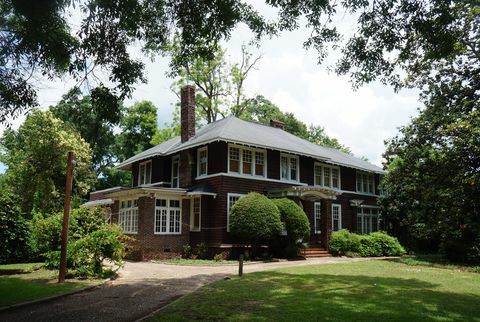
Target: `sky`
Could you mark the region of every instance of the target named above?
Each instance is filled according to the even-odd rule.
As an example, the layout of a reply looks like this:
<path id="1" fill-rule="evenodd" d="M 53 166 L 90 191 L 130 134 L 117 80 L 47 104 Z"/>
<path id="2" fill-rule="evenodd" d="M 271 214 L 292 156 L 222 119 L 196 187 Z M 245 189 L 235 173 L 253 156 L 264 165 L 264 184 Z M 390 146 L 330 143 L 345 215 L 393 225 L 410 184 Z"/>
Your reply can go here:
<path id="1" fill-rule="evenodd" d="M 412 117 L 418 114 L 417 110 L 421 105 L 418 100 L 418 90 L 405 90 L 395 93 L 391 87 L 375 83 L 365 85 L 357 90 L 353 90 L 348 77 L 341 77 L 327 71 L 327 67 L 332 65 L 338 57 L 338 52 L 332 52 L 323 65 L 318 65 L 316 53 L 313 49 L 306 51 L 302 45 L 309 32 L 305 27 L 293 32 L 284 33 L 274 39 L 262 39 L 259 48 L 252 47 L 253 56 L 262 55 L 256 69 L 251 71 L 245 83 L 246 95 L 250 97 L 260 94 L 279 106 L 281 110 L 294 113 L 303 123 L 323 126 L 327 134 L 338 139 L 340 143 L 350 147 L 354 155 L 367 157 L 371 163 L 381 166 L 383 153 L 385 149 L 384 140 L 395 136 L 398 132 L 398 127 L 407 124 Z M 142 56 L 139 47 L 133 47 L 131 52 L 145 63 L 145 70 L 148 82 L 137 85 L 131 99 L 125 101 L 126 106 L 141 100 L 150 100 L 158 107 L 159 127 L 171 120 L 174 105 L 179 98 L 169 89 L 173 80 L 165 75 L 168 70 L 168 59 L 159 57 L 152 61 Z M 43 81 L 37 85 L 39 89 L 39 106 L 45 108 L 58 102 L 75 83 L 66 77 L 55 81 Z M 231 38 L 223 44 L 231 62 L 239 61 L 241 53 L 241 46 L 252 38 L 246 26 L 240 26 L 232 34 Z M 354 18 L 339 14 L 334 20 L 340 30 L 347 34 L 353 32 Z M 268 17 L 276 14 L 271 9 L 259 4 L 252 0 L 262 13 Z M 24 116 L 12 121 L 12 125 L 15 129 L 23 122 Z M 0 125 L 0 133 L 4 129 Z"/>

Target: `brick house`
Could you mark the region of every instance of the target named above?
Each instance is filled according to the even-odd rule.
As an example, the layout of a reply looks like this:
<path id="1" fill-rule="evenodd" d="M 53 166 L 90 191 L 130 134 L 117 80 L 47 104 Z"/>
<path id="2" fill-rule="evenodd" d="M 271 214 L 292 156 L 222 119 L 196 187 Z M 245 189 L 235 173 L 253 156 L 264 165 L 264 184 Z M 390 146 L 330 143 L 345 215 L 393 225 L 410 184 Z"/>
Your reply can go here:
<path id="1" fill-rule="evenodd" d="M 270 126 L 244 121 L 232 116 L 213 122 L 196 131 L 195 124 L 195 89 L 191 85 L 181 89 L 181 136 L 169 140 L 138 154 L 119 164 L 116 168 L 132 172 L 133 182 L 132 187 L 119 187 L 91 193 L 91 199 L 86 205 L 111 204 L 111 219 L 135 238 L 144 257 L 175 255 L 182 252 L 183 245 L 205 243 L 212 251 L 226 250 L 234 247 L 236 242 L 229 232 L 229 214 L 231 206 L 240 198 L 252 190 L 273 197 L 289 197 L 302 206 L 310 221 L 311 229 L 309 245 L 328 249 L 330 232 L 345 228 L 360 233 L 368 233 L 379 229 L 379 213 L 376 203 L 379 193 L 378 186 L 383 169 L 335 149 L 319 146 L 284 131 L 282 122 L 272 121 Z"/>

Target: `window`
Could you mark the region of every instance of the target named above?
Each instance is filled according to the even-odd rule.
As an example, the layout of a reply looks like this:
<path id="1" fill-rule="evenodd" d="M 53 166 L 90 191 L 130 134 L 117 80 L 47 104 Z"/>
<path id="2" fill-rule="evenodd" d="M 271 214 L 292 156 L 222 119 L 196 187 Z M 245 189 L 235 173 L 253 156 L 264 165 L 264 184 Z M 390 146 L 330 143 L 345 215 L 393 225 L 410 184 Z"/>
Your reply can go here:
<path id="1" fill-rule="evenodd" d="M 201 197 L 195 197 L 191 200 L 191 204 L 190 225 L 190 230 L 193 231 L 200 231 L 201 229 Z"/>
<path id="2" fill-rule="evenodd" d="M 179 186 L 179 173 L 180 159 L 178 155 L 172 157 L 172 176 L 171 187 L 174 188 L 178 188 Z"/>
<path id="3" fill-rule="evenodd" d="M 137 200 L 122 200 L 120 202 L 119 213 L 118 224 L 123 230 L 126 233 L 136 234 L 138 231 L 138 207 Z"/>
<path id="4" fill-rule="evenodd" d="M 197 171 L 197 176 L 202 176 L 207 175 L 208 169 L 208 152 L 207 147 L 205 147 L 197 150 L 197 162 L 198 166 Z"/>
<path id="5" fill-rule="evenodd" d="M 181 234 L 181 215 L 180 200 L 172 199 L 156 199 L 155 212 L 154 230 L 154 234 Z"/>
<path id="6" fill-rule="evenodd" d="M 319 202 L 315 202 L 314 205 L 314 224 L 315 234 L 321 234 L 321 203 Z"/>
<path id="7" fill-rule="evenodd" d="M 237 173 L 239 174 L 251 176 L 258 176 L 265 177 L 266 173 L 265 167 L 266 163 L 266 154 L 265 150 L 250 148 L 239 146 L 229 146 L 229 172 Z"/>
<path id="8" fill-rule="evenodd" d="M 314 166 L 314 185 L 319 186 L 332 188 L 336 189 L 340 189 L 341 184 L 340 183 L 340 171 L 339 167 L 327 165 L 316 163 Z"/>
<path id="9" fill-rule="evenodd" d="M 237 200 L 238 201 L 242 196 L 243 198 L 244 194 L 228 193 L 227 198 L 227 232 L 231 231 L 230 230 L 229 225 L 229 221 L 230 213 L 231 209 Z"/>
<path id="10" fill-rule="evenodd" d="M 357 192 L 359 192 L 371 194 L 375 194 L 375 183 L 374 174 L 372 173 L 368 173 L 360 171 L 357 170 L 356 177 L 357 188 Z"/>
<path id="11" fill-rule="evenodd" d="M 378 211 L 378 208 L 374 207 L 367 207 L 363 206 L 358 208 L 357 215 L 357 233 L 362 234 L 368 234 L 379 230 L 380 215 Z"/>
<path id="12" fill-rule="evenodd" d="M 281 154 L 280 163 L 280 168 L 281 180 L 295 181 L 299 181 L 299 160 L 298 156 L 291 155 Z"/>
<path id="13" fill-rule="evenodd" d="M 341 222 L 341 205 L 337 204 L 332 204 L 332 231 L 337 231 L 341 230 L 342 227 Z"/>
<path id="14" fill-rule="evenodd" d="M 139 178 L 138 176 L 139 185 L 150 184 L 151 182 L 151 178 L 152 162 L 150 161 L 145 161 L 147 162 L 140 163 L 139 166 Z"/>

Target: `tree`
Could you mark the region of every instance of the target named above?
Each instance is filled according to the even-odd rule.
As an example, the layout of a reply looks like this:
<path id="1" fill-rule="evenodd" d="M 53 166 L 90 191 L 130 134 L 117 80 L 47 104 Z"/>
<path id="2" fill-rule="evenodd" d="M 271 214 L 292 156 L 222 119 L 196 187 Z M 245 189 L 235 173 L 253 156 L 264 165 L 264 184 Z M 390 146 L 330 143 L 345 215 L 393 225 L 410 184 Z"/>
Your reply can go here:
<path id="1" fill-rule="evenodd" d="M 254 247 L 260 242 L 268 241 L 282 232 L 282 225 L 280 217 L 280 213 L 273 201 L 262 195 L 254 192 L 251 192 L 237 201 L 231 209 L 230 218 L 230 232 L 241 239 L 250 243 Z"/>
<path id="2" fill-rule="evenodd" d="M 65 188 L 65 180 L 67 153 L 72 150 L 77 158 L 74 169 L 73 193 L 74 197 L 83 197 L 91 187 L 94 177 L 91 166 L 91 151 L 88 144 L 84 141 L 76 131 L 55 117 L 48 111 L 44 112 L 34 109 L 17 131 L 11 130 L 6 130 L 0 141 L 1 154 L 0 161 L 6 164 L 7 183 L 13 193 L 19 197 L 22 212 L 29 214 L 33 209 L 47 213 L 61 208 L 63 204 L 63 199 Z"/>
<path id="3" fill-rule="evenodd" d="M 146 150 L 152 146 L 151 142 L 153 138 L 157 133 L 157 110 L 153 103 L 148 101 L 141 101 L 127 108 L 120 122 L 121 133 L 117 135 L 116 144 L 116 155 L 120 162 L 121 161 L 125 160 L 140 152 Z"/>

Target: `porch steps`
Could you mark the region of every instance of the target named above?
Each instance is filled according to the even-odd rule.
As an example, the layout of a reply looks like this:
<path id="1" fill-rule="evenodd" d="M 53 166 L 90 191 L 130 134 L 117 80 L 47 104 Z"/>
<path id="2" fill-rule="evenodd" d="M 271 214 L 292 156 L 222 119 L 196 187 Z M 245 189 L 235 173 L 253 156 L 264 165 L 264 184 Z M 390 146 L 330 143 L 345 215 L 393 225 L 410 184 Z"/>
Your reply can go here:
<path id="1" fill-rule="evenodd" d="M 315 246 L 310 246 L 310 247 L 300 251 L 300 255 L 305 257 L 306 258 L 325 257 L 330 257 L 332 256 L 328 251 L 321 247 Z"/>

